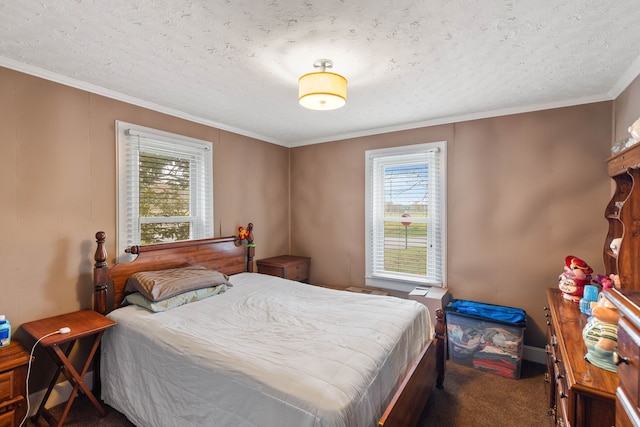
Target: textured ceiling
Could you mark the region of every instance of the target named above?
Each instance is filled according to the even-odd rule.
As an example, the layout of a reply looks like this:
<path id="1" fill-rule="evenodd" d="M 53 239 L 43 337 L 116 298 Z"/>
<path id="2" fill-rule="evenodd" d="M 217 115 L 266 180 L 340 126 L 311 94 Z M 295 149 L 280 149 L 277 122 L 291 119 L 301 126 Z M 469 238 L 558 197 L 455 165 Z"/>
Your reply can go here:
<path id="1" fill-rule="evenodd" d="M 613 99 L 640 73 L 640 8 L 636 0 L 421 0 L 199 0 L 0 0 L 0 65 L 213 126 L 287 146 L 293 146 L 487 116 Z M 308 111 L 297 104 L 297 78 L 313 69 L 313 61 L 325 57 L 334 61 L 334 71 L 349 79 L 347 106 L 333 111 Z"/>

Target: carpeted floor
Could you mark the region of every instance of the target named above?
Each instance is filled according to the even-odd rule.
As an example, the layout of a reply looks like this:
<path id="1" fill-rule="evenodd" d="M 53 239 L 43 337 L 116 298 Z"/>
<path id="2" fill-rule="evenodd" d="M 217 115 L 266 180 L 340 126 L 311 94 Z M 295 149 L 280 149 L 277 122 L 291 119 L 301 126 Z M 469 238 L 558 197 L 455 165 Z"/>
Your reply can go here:
<path id="1" fill-rule="evenodd" d="M 424 412 L 421 427 L 503 427 L 511 426 L 526 427 L 549 427 L 553 425 L 553 418 L 547 415 L 548 401 L 546 390 L 547 384 L 544 380 L 545 365 L 523 361 L 520 379 L 516 380 L 502 377 L 448 361 L 444 385 L 444 389 L 433 391 Z"/>
<path id="2" fill-rule="evenodd" d="M 547 401 L 544 378 L 545 366 L 523 361 L 520 380 L 508 379 L 448 361 L 444 390 L 434 389 L 425 411 L 420 427 L 485 427 L 509 427 L 513 426 L 526 427 L 552 427 L 552 418 L 547 415 Z M 109 407 L 107 417 L 101 418 L 86 397 L 82 396 L 76 399 L 64 426 L 87 426 L 92 425 L 108 427 L 134 426 L 123 415 Z M 30 420 L 26 423 L 26 427 L 43 427 L 48 425 L 41 416 L 36 423 Z M 51 409 L 56 418 L 62 411 L 62 405 Z M 142 427 L 157 427 L 155 426 L 138 426 Z M 216 426 L 213 421 L 210 426 Z"/>

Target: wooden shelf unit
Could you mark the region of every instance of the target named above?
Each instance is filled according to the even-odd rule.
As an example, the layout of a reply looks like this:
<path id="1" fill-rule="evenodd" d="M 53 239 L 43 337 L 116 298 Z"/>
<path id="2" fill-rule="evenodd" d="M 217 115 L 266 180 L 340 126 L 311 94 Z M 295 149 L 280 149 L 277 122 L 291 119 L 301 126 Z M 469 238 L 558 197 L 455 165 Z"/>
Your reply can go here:
<path id="1" fill-rule="evenodd" d="M 617 359 L 619 363 L 617 369 L 619 382 L 616 391 L 615 425 L 619 427 L 640 425 L 640 412 L 638 408 L 639 391 L 640 337 L 640 142 L 606 159 L 608 173 L 615 184 L 614 192 L 605 209 L 605 217 L 608 223 L 608 231 L 604 242 L 603 255 L 604 266 L 607 274 L 617 274 L 620 281 L 620 289 L 607 290 L 607 297 L 618 307 L 621 316 L 618 325 Z M 611 250 L 611 242 L 617 238 L 621 239 L 618 255 Z"/>
<path id="2" fill-rule="evenodd" d="M 618 274 L 622 289 L 640 289 L 640 236 L 640 143 L 639 143 L 609 158 L 606 162 L 609 175 L 615 183 L 615 190 L 605 210 L 605 217 L 608 223 L 608 230 L 603 249 L 603 258 L 606 274 Z M 610 247 L 611 243 L 616 238 L 622 239 L 617 257 Z"/>

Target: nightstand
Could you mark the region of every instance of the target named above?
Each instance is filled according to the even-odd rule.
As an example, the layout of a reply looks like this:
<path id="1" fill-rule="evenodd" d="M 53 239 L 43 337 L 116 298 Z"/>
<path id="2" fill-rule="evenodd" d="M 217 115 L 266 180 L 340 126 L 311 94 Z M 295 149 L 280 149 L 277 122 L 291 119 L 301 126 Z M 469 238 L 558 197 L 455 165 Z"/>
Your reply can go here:
<path id="1" fill-rule="evenodd" d="M 283 255 L 275 257 L 263 259 L 256 262 L 258 269 L 258 273 L 261 273 L 281 277 L 287 279 L 308 283 L 309 277 L 310 258 L 298 256 Z"/>
<path id="2" fill-rule="evenodd" d="M 13 341 L 8 346 L 0 348 L 0 427 L 9 427 L 18 426 L 26 414 L 26 380 L 27 366 L 29 362 L 29 355 L 18 342 Z"/>
<path id="3" fill-rule="evenodd" d="M 83 310 L 26 323 L 22 325 L 23 329 L 35 339 L 40 339 L 46 335 L 66 327 L 70 328 L 70 332 L 53 334 L 41 340 L 40 344 L 48 353 L 58 368 L 52 380 L 35 417 L 42 415 L 49 424 L 59 426 L 63 424 L 69 412 L 71 406 L 80 388 L 102 416 L 106 415 L 106 411 L 84 382 L 84 378 L 98 349 L 103 334 L 106 329 L 115 325 L 114 321 L 92 310 Z M 60 420 L 56 420 L 45 407 L 47 401 L 61 372 L 73 387 L 72 391 L 61 416 Z M 77 371 L 68 358 L 77 341 L 82 338 L 93 339 L 93 344 L 81 371 Z M 96 379 L 100 373 L 95 372 Z"/>

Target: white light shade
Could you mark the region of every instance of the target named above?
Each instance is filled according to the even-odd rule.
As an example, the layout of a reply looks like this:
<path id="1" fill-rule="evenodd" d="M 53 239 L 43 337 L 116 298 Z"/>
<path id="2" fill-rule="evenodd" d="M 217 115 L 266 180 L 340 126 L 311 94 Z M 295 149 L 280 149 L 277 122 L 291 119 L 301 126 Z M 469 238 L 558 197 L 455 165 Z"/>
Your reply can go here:
<path id="1" fill-rule="evenodd" d="M 331 110 L 339 108 L 345 105 L 347 100 L 347 80 L 341 75 L 330 72 L 323 71 L 321 72 L 315 72 L 303 75 L 299 79 L 299 103 L 306 108 L 316 110 Z"/>

